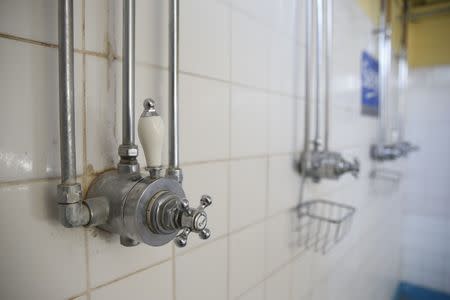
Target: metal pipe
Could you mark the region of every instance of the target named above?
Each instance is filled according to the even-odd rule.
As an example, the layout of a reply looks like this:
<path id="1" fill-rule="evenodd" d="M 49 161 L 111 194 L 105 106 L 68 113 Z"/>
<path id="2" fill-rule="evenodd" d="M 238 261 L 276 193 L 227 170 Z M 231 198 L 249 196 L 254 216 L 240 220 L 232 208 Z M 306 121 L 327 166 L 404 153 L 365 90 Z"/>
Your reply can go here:
<path id="1" fill-rule="evenodd" d="M 320 138 L 320 96 L 320 92 L 321 84 L 320 86 L 321 68 L 321 63 L 322 65 L 321 58 L 322 52 L 323 34 L 322 36 L 323 30 L 323 5 L 322 0 L 317 0 L 316 3 L 316 64 L 316 80 L 315 84 L 316 94 L 316 111 L 315 126 L 314 149 L 315 151 L 319 150 Z"/>
<path id="2" fill-rule="evenodd" d="M 179 0 L 170 0 L 169 17 L 169 29 L 170 33 L 169 44 L 169 124 L 168 128 L 169 134 L 169 170 L 175 170 L 179 169 L 179 117 L 178 110 L 179 112 L 178 89 L 178 70 L 179 66 L 178 59 L 178 47 L 179 25 Z"/>
<path id="3" fill-rule="evenodd" d="M 386 75 L 386 60 L 385 41 L 387 26 L 386 18 L 387 0 L 380 0 L 380 17 L 378 35 L 378 50 L 379 72 L 378 81 L 379 99 L 379 113 L 380 119 L 379 126 L 379 146 L 383 146 L 386 141 L 385 137 L 386 125 L 386 91 L 385 81 Z"/>
<path id="4" fill-rule="evenodd" d="M 401 43 L 399 56 L 398 61 L 398 87 L 399 91 L 398 102 L 398 112 L 399 132 L 399 136 L 398 140 L 400 143 L 404 141 L 405 125 L 406 117 L 406 92 L 408 77 L 407 47 L 408 23 L 407 19 L 404 17 L 402 20 Z M 402 15 L 407 17 L 409 10 L 409 6 L 407 1 L 404 1 L 402 9 Z"/>
<path id="5" fill-rule="evenodd" d="M 76 184 L 76 157 L 75 134 L 75 113 L 74 90 L 74 71 L 73 38 L 73 0 L 59 0 L 59 30 L 58 34 L 59 42 L 58 50 L 59 58 L 59 101 L 60 123 L 60 144 L 61 166 L 61 183 L 64 185 L 71 185 Z"/>
<path id="6" fill-rule="evenodd" d="M 74 87 L 74 73 L 73 20 L 73 0 L 59 0 L 58 9 L 58 37 L 59 77 L 60 143 L 61 167 L 61 184 L 58 185 L 57 192 L 57 198 L 60 222 L 66 227 L 75 227 L 85 225 L 89 223 L 91 214 L 89 208 L 83 203 L 81 185 L 77 183 L 75 135 L 75 110 Z"/>
<path id="7" fill-rule="evenodd" d="M 324 7 L 326 19 L 326 26 L 324 43 L 325 51 L 325 122 L 324 145 L 324 150 L 327 151 L 329 150 L 330 128 L 330 113 L 331 105 L 330 101 L 331 87 L 331 62 L 333 43 L 333 0 L 326 0 Z"/>
<path id="8" fill-rule="evenodd" d="M 305 35 L 306 39 L 305 60 L 305 112 L 304 117 L 305 117 L 304 140 L 304 153 L 308 154 L 310 150 L 310 134 L 311 128 L 310 124 L 311 108 L 311 67 L 310 69 L 311 61 L 312 35 L 312 0 L 306 0 L 306 24 L 305 28 L 306 30 Z"/>
<path id="9" fill-rule="evenodd" d="M 122 66 L 123 78 L 123 91 L 122 116 L 123 120 L 122 129 L 122 145 L 135 145 L 135 107 L 134 103 L 135 99 L 135 0 L 123 0 L 123 62 Z"/>

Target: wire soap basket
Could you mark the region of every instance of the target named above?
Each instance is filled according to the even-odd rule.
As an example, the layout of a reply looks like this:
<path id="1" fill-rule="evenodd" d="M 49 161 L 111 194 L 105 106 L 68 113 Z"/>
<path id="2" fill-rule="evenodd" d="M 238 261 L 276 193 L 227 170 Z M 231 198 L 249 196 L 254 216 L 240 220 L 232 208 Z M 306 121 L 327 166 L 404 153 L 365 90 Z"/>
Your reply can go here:
<path id="1" fill-rule="evenodd" d="M 298 221 L 299 221 L 297 229 L 298 235 L 298 244 L 303 247 L 325 254 L 345 237 L 350 231 L 353 221 L 353 217 L 356 209 L 351 206 L 333 202 L 328 200 L 317 199 L 300 203 L 297 207 Z"/>

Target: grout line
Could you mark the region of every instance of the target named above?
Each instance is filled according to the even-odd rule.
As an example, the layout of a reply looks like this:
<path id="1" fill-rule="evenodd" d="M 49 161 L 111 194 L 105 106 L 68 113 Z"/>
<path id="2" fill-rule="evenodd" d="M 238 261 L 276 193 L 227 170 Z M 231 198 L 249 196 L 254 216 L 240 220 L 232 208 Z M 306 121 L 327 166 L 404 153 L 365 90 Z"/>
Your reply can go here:
<path id="1" fill-rule="evenodd" d="M 176 251 L 175 246 L 172 242 L 171 249 L 171 256 L 172 264 L 171 262 L 172 274 L 172 294 L 173 300 L 176 300 L 177 296 L 176 298 Z"/>
<path id="2" fill-rule="evenodd" d="M 0 32 L 0 38 L 3 38 L 16 41 L 30 44 L 44 47 L 56 49 L 58 48 L 58 44 L 56 44 L 48 42 L 43 42 L 38 40 L 22 37 L 17 36 L 6 33 Z M 107 54 L 105 53 L 98 52 L 89 50 L 75 48 L 74 51 L 76 53 L 89 55 L 99 57 L 107 58 Z"/>
<path id="3" fill-rule="evenodd" d="M 172 260 L 171 258 L 167 258 L 165 259 L 153 264 L 146 267 L 144 267 L 135 271 L 119 277 L 115 279 L 96 286 L 91 288 L 91 291 L 93 291 L 104 287 L 122 280 L 132 276 L 146 271 L 152 268 L 163 264 Z"/>
<path id="4" fill-rule="evenodd" d="M 84 52 L 82 55 L 82 123 L 83 121 L 82 128 L 83 132 L 82 136 L 83 150 L 82 156 L 83 162 L 83 175 L 81 179 L 82 191 L 86 191 L 85 187 L 87 183 L 87 143 L 87 108 L 86 85 L 86 55 Z M 91 299 L 91 289 L 90 266 L 90 262 L 88 240 L 88 230 L 85 228 L 83 228 L 85 252 L 86 276 L 86 298 L 89 300 Z M 86 47 L 86 0 L 81 0 L 82 9 L 81 11 L 82 15 L 82 50 L 84 51 Z"/>
<path id="5" fill-rule="evenodd" d="M 227 244 L 226 255 L 227 262 L 226 279 L 226 299 L 230 300 L 231 279 L 231 272 L 230 274 L 231 266 L 231 247 L 230 243 L 231 241 L 230 237 L 231 225 L 231 164 L 232 142 L 232 110 L 233 92 L 232 85 L 230 82 L 229 89 L 229 105 L 228 122 L 229 120 L 228 128 L 229 132 L 228 137 L 229 141 L 228 146 L 229 161 L 227 163 L 227 225 L 226 240 Z M 233 58 L 233 53 L 232 49 L 233 41 L 233 21 L 232 14 L 233 4 L 230 0 L 229 5 L 229 16 L 228 14 L 229 22 L 229 56 L 229 81 L 232 82 Z"/>
<path id="6" fill-rule="evenodd" d="M 281 264 L 272 271 L 266 275 L 259 281 L 256 283 L 252 285 L 247 289 L 236 297 L 236 299 L 238 299 L 246 294 L 261 284 L 265 284 L 265 281 L 283 269 L 291 264 L 297 259 L 306 253 L 306 251 L 301 251 L 291 257 L 283 263 Z M 266 295 L 265 290 L 265 285 L 264 287 L 264 295 Z M 267 300 L 271 300 L 273 299 L 269 299 Z"/>
<path id="7" fill-rule="evenodd" d="M 239 82 L 232 81 L 231 76 L 229 80 L 221 79 L 223 78 L 214 77 L 203 74 L 191 72 L 190 71 L 180 70 L 179 72 L 180 74 L 198 78 L 208 80 L 214 81 L 222 83 L 228 83 L 234 86 L 241 87 L 267 93 L 272 95 L 276 95 L 286 97 L 294 98 L 298 100 L 304 100 L 304 95 L 299 95 L 287 93 L 282 91 L 272 90 L 271 89 L 254 86 Z M 138 60 L 136 63 L 136 67 L 142 66 L 158 70 L 168 71 L 168 67 L 163 65 Z M 113 60 L 120 62 L 122 61 L 122 56 L 118 55 L 113 55 Z M 230 58 L 230 64 L 232 63 Z M 231 69 L 230 72 L 231 75 Z"/>

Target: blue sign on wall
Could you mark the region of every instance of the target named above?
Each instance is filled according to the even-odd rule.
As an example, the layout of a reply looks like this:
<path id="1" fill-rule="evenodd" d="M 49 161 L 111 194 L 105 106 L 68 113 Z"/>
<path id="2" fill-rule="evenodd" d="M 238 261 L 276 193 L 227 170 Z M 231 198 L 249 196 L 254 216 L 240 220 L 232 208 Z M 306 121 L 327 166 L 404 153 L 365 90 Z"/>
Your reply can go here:
<path id="1" fill-rule="evenodd" d="M 378 60 L 365 51 L 364 50 L 362 54 L 361 69 L 361 79 L 362 85 L 361 89 L 362 113 L 366 115 L 378 116 L 379 110 L 379 105 L 378 72 L 379 69 L 378 64 Z"/>

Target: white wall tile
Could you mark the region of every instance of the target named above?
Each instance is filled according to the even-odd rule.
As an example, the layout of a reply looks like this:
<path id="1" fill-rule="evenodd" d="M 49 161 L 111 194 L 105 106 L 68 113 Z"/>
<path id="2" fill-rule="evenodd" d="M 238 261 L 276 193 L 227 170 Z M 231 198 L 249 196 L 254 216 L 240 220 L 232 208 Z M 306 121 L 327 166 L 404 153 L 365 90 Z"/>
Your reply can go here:
<path id="1" fill-rule="evenodd" d="M 287 265 L 282 268 L 266 280 L 265 284 L 266 293 L 265 300 L 290 299 L 291 297 L 292 271 L 291 265 Z"/>
<path id="2" fill-rule="evenodd" d="M 201 300 L 207 300 L 212 299 L 223 300 L 227 300 L 227 267 L 228 263 L 227 258 L 227 239 L 223 238 L 219 240 L 181 256 L 177 257 L 176 262 L 176 291 L 177 299 L 184 300 L 196 299 Z M 192 270 L 200 269 L 205 276 L 201 278 L 192 275 Z"/>
<path id="3" fill-rule="evenodd" d="M 240 157 L 254 155 L 268 154 L 268 121 L 269 109 L 268 94 L 255 90 L 237 86 L 233 86 L 231 91 L 232 95 L 231 106 L 231 157 Z"/>
<path id="4" fill-rule="evenodd" d="M 271 23 L 270 19 L 272 11 L 271 10 L 272 6 L 270 0 L 227 0 L 232 2 L 232 6 L 237 9 L 243 12 L 247 15 L 256 20 L 262 24 L 267 24 L 267 25 Z"/>
<path id="5" fill-rule="evenodd" d="M 102 53 L 106 53 L 108 46 L 109 41 L 108 30 L 108 24 L 109 2 L 106 0 L 98 0 L 94 1 L 85 1 L 85 48 L 88 50 Z"/>
<path id="6" fill-rule="evenodd" d="M 86 264 L 84 234 L 83 229 L 66 229 L 58 222 L 58 211 L 56 203 L 56 191 L 57 181 L 9 186 L 0 187 L 0 234 L 1 238 L 0 249 L 0 267 L 2 274 L 2 279 L 0 285 L 0 297 L 4 299 L 62 299 L 81 294 L 86 288 Z"/>
<path id="7" fill-rule="evenodd" d="M 200 0 L 188 0 L 180 2 L 180 70 L 226 80 L 230 80 L 231 30 L 231 10 L 229 6 L 216 1 Z"/>
<path id="8" fill-rule="evenodd" d="M 245 226 L 253 223 L 264 218 L 266 209 L 267 164 L 267 158 L 261 158 L 257 159 L 249 159 L 233 161 L 230 164 L 230 230 L 233 231 Z"/>
<path id="9" fill-rule="evenodd" d="M 304 56 L 298 51 L 295 42 L 287 38 L 282 36 L 277 32 L 272 32 L 271 35 L 269 69 L 269 89 L 273 91 L 280 92 L 290 95 L 296 94 L 296 90 L 295 86 L 299 84 L 303 84 L 300 79 L 298 72 L 303 71 L 296 67 L 300 64 L 299 60 L 303 60 Z M 303 78 L 302 74 L 301 78 Z"/>
<path id="10" fill-rule="evenodd" d="M 264 288 L 264 284 L 262 283 L 248 291 L 244 294 L 236 299 L 243 300 L 259 300 L 264 299 L 265 292 Z"/>
<path id="11" fill-rule="evenodd" d="M 0 181 L 10 181 L 37 178 L 55 177 L 60 175 L 59 140 L 59 111 L 57 50 L 53 49 L 5 39 L 0 39 L 0 46 L 2 53 L 0 60 L 0 66 L 2 71 L 0 77 L 0 85 L 3 95 L 3 105 L 0 111 L 0 134 L 3 140 L 0 150 Z M 82 129 L 82 81 L 81 60 L 79 55 L 75 55 L 74 61 L 76 129 L 75 127 L 77 152 L 82 153 L 83 146 Z M 82 156 L 77 156 L 77 168 L 79 174 L 82 170 Z"/>
<path id="12" fill-rule="evenodd" d="M 180 120 L 180 132 L 181 162 L 188 162 L 213 160 L 229 158 L 229 85 L 218 81 L 197 78 L 187 75 L 181 75 L 180 80 Z"/>
<path id="13" fill-rule="evenodd" d="M 168 6 L 169 2 L 162 0 L 138 0 L 136 3 L 136 64 L 146 63 L 159 66 L 168 67 L 168 39 L 169 35 L 168 30 L 168 15 L 169 17 Z M 110 3 L 110 18 L 109 22 L 111 25 L 111 42 L 113 52 L 119 56 L 122 56 L 122 1 L 116 0 Z"/>
<path id="14" fill-rule="evenodd" d="M 160 247 L 153 247 L 143 244 L 133 247 L 125 247 L 120 244 L 118 235 L 112 234 L 96 229 L 91 229 L 88 233 L 88 253 L 90 261 L 90 277 L 92 286 L 95 287 L 106 283 L 130 274 L 139 270 L 153 265 L 170 258 L 172 244 L 170 243 Z"/>
<path id="15" fill-rule="evenodd" d="M 230 264 L 229 276 L 230 284 L 230 297 L 233 299 L 239 296 L 252 286 L 256 284 L 263 279 L 264 273 L 264 224 L 257 224 L 245 229 L 242 231 L 231 236 L 229 241 L 230 243 L 230 254 L 229 252 Z"/>
<path id="16" fill-rule="evenodd" d="M 269 153 L 291 153 L 294 149 L 294 141 L 296 137 L 294 133 L 294 116 L 297 112 L 294 108 L 294 100 L 293 98 L 275 95 L 270 95 L 269 132 Z"/>
<path id="17" fill-rule="evenodd" d="M 154 298 L 160 300 L 169 300 L 173 299 L 172 286 L 172 271 L 171 266 L 172 262 L 169 261 L 146 270 L 142 271 L 113 283 L 95 290 L 91 294 L 91 299 L 96 300 L 111 300 L 128 298 L 129 299 Z"/>
<path id="18" fill-rule="evenodd" d="M 29 1 L 23 0 L 5 0 L 0 3 L 0 32 L 24 38 L 35 40 L 42 42 L 54 44 L 58 44 L 58 1 L 54 0 L 50 1 L 46 0 Z M 74 11 L 73 22 L 74 20 L 74 48 L 81 49 L 82 44 L 82 0 L 75 0 L 73 5 Z"/>
<path id="19" fill-rule="evenodd" d="M 116 123 L 122 122 L 116 122 L 115 107 L 109 88 L 109 69 L 107 60 L 103 58 L 88 56 L 86 58 L 86 139 L 87 161 L 94 171 L 103 171 L 112 167 L 118 163 L 118 159 L 117 148 L 119 144 L 116 135 Z"/>
<path id="20" fill-rule="evenodd" d="M 294 225 L 291 221 L 290 213 L 283 213 L 273 217 L 266 221 L 266 239 L 265 243 L 266 255 L 266 274 L 269 274 L 282 265 L 290 260 L 294 252 L 294 242 L 295 244 L 293 228 Z"/>
<path id="21" fill-rule="evenodd" d="M 312 263 L 312 257 L 308 252 L 306 255 L 302 255 L 294 260 L 292 268 L 293 270 L 292 280 L 293 284 L 292 285 L 292 299 L 302 299 L 308 294 L 311 289 L 312 279 L 311 269 Z"/>
<path id="22" fill-rule="evenodd" d="M 301 178 L 294 168 L 293 156 L 287 155 L 281 156 L 271 157 L 269 160 L 269 179 L 268 186 L 269 184 L 268 199 L 268 214 L 271 215 L 275 213 L 292 207 L 296 205 L 300 198 L 300 190 Z"/>
<path id="23" fill-rule="evenodd" d="M 266 39 L 268 32 L 264 27 L 258 26 L 258 24 L 241 13 L 233 11 L 232 16 L 232 51 L 231 55 L 232 67 L 232 81 L 251 86 L 261 88 L 268 88 L 268 64 L 269 50 Z"/>

